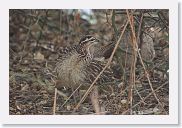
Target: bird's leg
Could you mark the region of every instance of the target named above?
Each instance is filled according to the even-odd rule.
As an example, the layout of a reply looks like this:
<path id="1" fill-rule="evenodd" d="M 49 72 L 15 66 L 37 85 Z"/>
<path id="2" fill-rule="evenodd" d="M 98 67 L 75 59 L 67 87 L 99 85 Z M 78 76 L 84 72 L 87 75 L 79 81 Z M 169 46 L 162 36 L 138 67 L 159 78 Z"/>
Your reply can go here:
<path id="1" fill-rule="evenodd" d="M 101 112 L 101 106 L 100 108 L 98 97 L 99 97 L 98 88 L 99 87 L 95 86 L 94 87 L 90 94 L 90 97 L 94 110 L 96 114 L 100 114 Z"/>

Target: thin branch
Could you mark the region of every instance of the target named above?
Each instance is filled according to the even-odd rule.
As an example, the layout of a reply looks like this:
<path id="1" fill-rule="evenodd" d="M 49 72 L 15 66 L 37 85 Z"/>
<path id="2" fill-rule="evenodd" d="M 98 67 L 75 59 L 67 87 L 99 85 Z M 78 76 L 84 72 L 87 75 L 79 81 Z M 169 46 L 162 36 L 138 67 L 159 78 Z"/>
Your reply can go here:
<path id="1" fill-rule="evenodd" d="M 139 46 L 141 46 L 143 41 L 140 40 L 140 37 L 142 33 L 143 21 L 143 13 L 141 13 L 141 15 L 140 19 L 138 32 L 137 37 L 137 41 L 139 44 Z"/>
<path id="2" fill-rule="evenodd" d="M 115 40 L 119 39 L 118 38 L 118 32 L 115 22 L 115 10 L 112 10 L 111 18 L 112 22 L 112 26 L 114 30 L 115 34 L 114 33 L 115 37 Z"/>
<path id="3" fill-rule="evenodd" d="M 135 37 L 134 40 L 134 41 L 136 48 L 138 54 L 143 68 L 144 70 L 149 84 L 153 94 L 155 98 L 161 107 L 164 111 L 166 113 L 165 109 L 163 108 L 162 104 L 159 100 L 153 88 L 152 84 L 150 80 L 148 71 L 147 71 L 143 61 L 140 53 L 138 49 L 138 45 Z M 130 24 L 133 35 L 136 35 L 134 33 L 134 29 L 131 23 L 131 22 L 130 20 Z"/>
<path id="4" fill-rule="evenodd" d="M 79 85 L 72 93 L 66 100 L 62 105 L 60 108 L 62 108 L 68 101 L 75 93 L 82 85 Z"/>
<path id="5" fill-rule="evenodd" d="M 110 25 L 108 26 L 112 26 L 113 25 L 109 22 L 109 18 L 107 12 L 107 10 L 105 14 L 106 16 L 106 23 Z"/>
<path id="6" fill-rule="evenodd" d="M 57 88 L 55 88 L 55 94 L 54 99 L 53 110 L 53 114 L 54 116 L 56 111 L 56 107 L 57 95 Z"/>
<path id="7" fill-rule="evenodd" d="M 131 13 L 130 15 L 128 10 L 126 10 L 127 16 L 129 20 L 130 25 L 132 32 L 132 41 L 133 51 L 133 55 L 132 57 L 133 59 L 131 67 L 131 73 L 130 80 L 131 84 L 130 82 L 130 87 L 128 97 L 130 100 L 129 99 L 130 103 L 130 108 L 132 108 L 133 98 L 133 89 L 135 86 L 135 79 L 136 63 L 137 58 L 136 56 L 137 54 L 135 49 L 136 49 L 137 40 L 136 39 L 134 24 L 134 19 L 132 14 Z M 131 110 L 130 113 L 132 116 L 132 109 L 129 110 Z"/>
<path id="8" fill-rule="evenodd" d="M 142 102 L 146 100 L 148 98 L 154 93 L 153 92 L 149 93 L 145 98 L 142 98 L 144 99 L 139 101 L 139 102 L 132 106 L 133 107 L 123 112 L 122 115 L 126 114 L 130 109 L 134 108 Z M 156 89 L 153 91 L 155 92 L 162 88 L 164 85 L 168 84 L 168 81 L 167 81 L 164 83 Z"/>
<path id="9" fill-rule="evenodd" d="M 91 85 L 90 86 L 82 98 L 77 105 L 75 109 L 76 111 L 78 109 L 81 104 L 85 99 L 91 91 L 92 90 L 94 85 L 101 75 L 110 64 L 114 55 L 114 53 L 115 53 L 120 42 L 124 33 L 126 28 L 128 24 L 128 20 L 127 23 L 126 23 L 122 32 L 117 42 L 111 55 L 107 63 L 103 69 L 98 75 Z"/>

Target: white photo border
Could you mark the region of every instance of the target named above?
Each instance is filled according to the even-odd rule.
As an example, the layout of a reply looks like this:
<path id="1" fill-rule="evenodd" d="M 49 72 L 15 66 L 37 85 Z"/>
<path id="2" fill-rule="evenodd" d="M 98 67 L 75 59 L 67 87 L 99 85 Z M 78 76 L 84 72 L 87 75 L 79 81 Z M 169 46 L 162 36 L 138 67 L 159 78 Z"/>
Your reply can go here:
<path id="1" fill-rule="evenodd" d="M 41 1 L 35 0 L 17 0 L 19 1 L 11 0 L 7 0 L 0 3 L 0 14 L 1 18 L 0 23 L 0 34 L 1 36 L 0 41 L 1 45 L 0 50 L 0 56 L 1 60 L 0 65 L 0 85 L 1 83 L 0 96 L 1 101 L 0 110 L 0 120 L 5 124 L 178 124 L 178 90 L 178 4 L 176 0 L 171 1 L 161 0 L 138 0 L 140 1 L 130 0 L 125 1 L 117 0 L 112 1 L 106 0 L 98 0 L 86 1 L 80 0 L 72 1 L 58 0 L 60 1 L 52 0 L 45 0 Z M 169 115 L 9 115 L 9 9 L 169 9 L 169 53 L 170 51 L 169 58 Z"/>

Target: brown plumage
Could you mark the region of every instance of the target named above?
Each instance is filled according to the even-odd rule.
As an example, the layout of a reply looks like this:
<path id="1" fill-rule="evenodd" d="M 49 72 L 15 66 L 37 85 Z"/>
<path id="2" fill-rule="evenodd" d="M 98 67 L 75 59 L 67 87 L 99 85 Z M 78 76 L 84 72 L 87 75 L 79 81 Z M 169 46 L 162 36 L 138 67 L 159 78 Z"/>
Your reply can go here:
<path id="1" fill-rule="evenodd" d="M 84 85 L 90 85 L 101 71 L 105 65 L 105 62 L 98 60 L 98 58 L 100 58 L 104 57 L 104 53 L 108 52 L 102 48 L 103 49 L 98 50 L 98 46 L 99 40 L 92 36 L 88 35 L 87 35 L 80 40 L 79 44 L 74 46 L 62 49 L 59 54 L 59 57 L 58 61 L 56 65 L 56 71 L 59 79 L 61 83 L 58 87 L 62 86 L 71 87 L 75 88 L 81 84 Z M 97 82 L 96 85 L 98 85 L 109 82 L 113 81 L 113 72 L 108 67 L 107 69 L 101 76 Z"/>
<path id="2" fill-rule="evenodd" d="M 79 44 L 71 47 L 63 48 L 59 53 L 59 58 L 55 68 L 58 76 L 59 82 L 60 84 L 56 85 L 58 89 L 63 86 L 69 87 L 75 90 L 78 86 L 82 85 L 88 87 L 90 86 L 95 79 L 105 66 L 105 62 L 103 61 L 103 57 L 107 59 L 112 50 L 114 45 L 113 44 L 109 44 L 109 45 L 104 47 L 100 47 L 99 42 L 99 40 L 92 36 L 88 35 L 84 37 L 79 41 Z M 95 112 L 100 115 L 101 111 L 98 98 L 98 90 L 97 86 L 104 84 L 104 85 L 108 83 L 113 82 L 115 79 L 112 70 L 109 68 L 107 68 L 100 77 L 97 81 L 93 89 L 90 94 L 90 98 Z"/>

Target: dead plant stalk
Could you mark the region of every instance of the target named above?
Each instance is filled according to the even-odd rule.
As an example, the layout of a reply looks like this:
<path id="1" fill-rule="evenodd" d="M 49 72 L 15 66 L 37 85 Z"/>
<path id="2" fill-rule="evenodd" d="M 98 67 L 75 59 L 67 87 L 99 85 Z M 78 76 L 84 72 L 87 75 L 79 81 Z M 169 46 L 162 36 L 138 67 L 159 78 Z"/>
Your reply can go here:
<path id="1" fill-rule="evenodd" d="M 135 50 L 136 50 L 139 57 L 141 63 L 144 70 L 149 84 L 153 94 L 158 103 L 164 111 L 166 113 L 165 109 L 163 108 L 162 104 L 159 100 L 154 90 L 151 82 L 150 79 L 148 72 L 146 69 L 146 68 L 142 59 L 141 55 L 139 51 L 137 42 L 134 29 L 134 28 L 132 24 L 132 19 L 131 21 L 130 16 L 128 10 L 126 10 L 129 21 L 131 27 L 132 35 L 134 35 L 132 36 L 136 38 L 134 38 L 133 39 L 134 44 L 135 42 Z"/>
<path id="2" fill-rule="evenodd" d="M 132 61 L 133 59 L 131 66 L 131 70 L 130 75 L 131 73 L 130 80 L 130 86 L 129 93 L 128 97 L 130 102 L 130 108 L 132 108 L 133 98 L 133 89 L 135 85 L 135 77 L 136 63 L 137 53 L 135 49 L 136 49 L 136 42 L 137 44 L 136 39 L 134 24 L 134 21 L 132 13 L 130 16 L 128 9 L 127 11 L 126 9 L 126 11 L 129 21 L 132 32 L 132 42 L 133 52 Z M 130 109 L 130 113 L 132 116 L 132 109 Z"/>
<path id="3" fill-rule="evenodd" d="M 115 53 L 120 42 L 124 33 L 129 21 L 128 19 L 124 27 L 118 40 L 110 57 L 107 63 L 100 73 L 98 75 L 91 85 L 90 86 L 86 92 L 77 105 L 75 109 L 76 111 L 78 109 L 81 104 L 86 98 L 93 88 L 94 85 L 101 75 L 110 64 L 114 55 L 114 53 Z"/>

